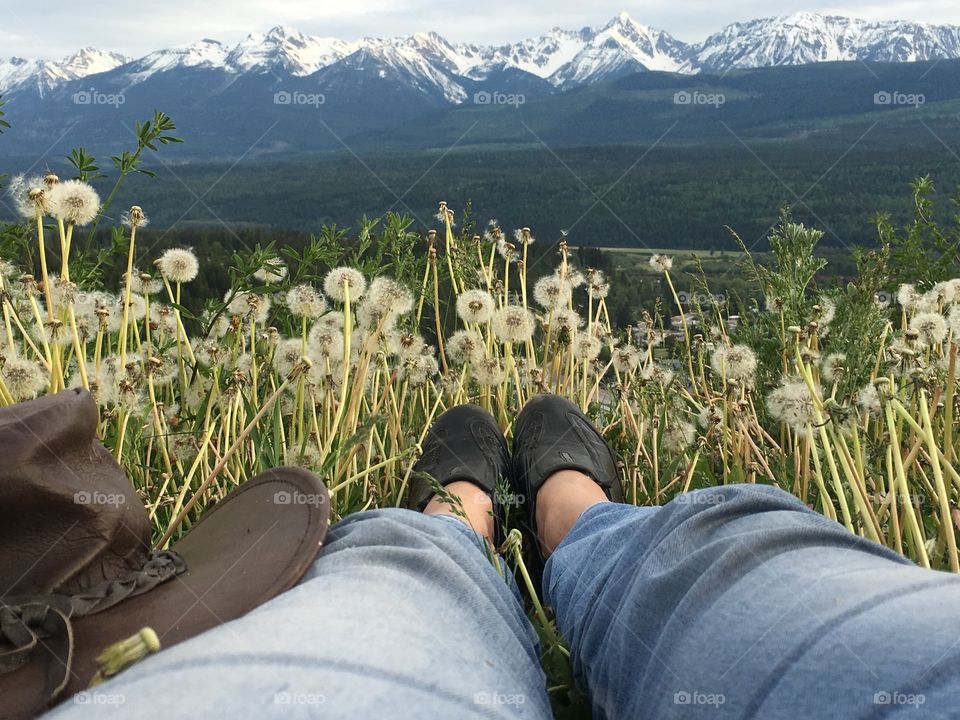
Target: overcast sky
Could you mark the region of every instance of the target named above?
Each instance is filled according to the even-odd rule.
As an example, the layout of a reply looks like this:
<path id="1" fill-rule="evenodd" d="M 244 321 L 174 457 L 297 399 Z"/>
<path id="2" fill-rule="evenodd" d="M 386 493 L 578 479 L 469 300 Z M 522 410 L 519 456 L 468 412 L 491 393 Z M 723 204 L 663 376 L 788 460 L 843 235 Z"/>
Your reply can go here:
<path id="1" fill-rule="evenodd" d="M 59 58 L 87 45 L 138 56 L 159 48 L 188 43 L 206 37 L 234 43 L 247 34 L 283 24 L 309 34 L 333 36 L 351 40 L 366 36 L 392 36 L 433 29 L 451 40 L 484 43 L 509 42 L 540 34 L 554 26 L 570 28 L 602 24 L 623 10 L 639 22 L 660 28 L 685 41 L 698 41 L 730 22 L 803 11 L 845 15 L 870 19 L 902 19 L 960 25 L 960 4 L 955 0 L 915 0 L 820 2 L 813 0 L 786 0 L 780 4 L 762 0 L 686 0 L 650 0 L 643 2 L 627 0 L 484 0 L 349 0 L 160 0 L 154 3 L 131 0 L 47 0 L 41 2 L 0 1 L 0 57 Z"/>

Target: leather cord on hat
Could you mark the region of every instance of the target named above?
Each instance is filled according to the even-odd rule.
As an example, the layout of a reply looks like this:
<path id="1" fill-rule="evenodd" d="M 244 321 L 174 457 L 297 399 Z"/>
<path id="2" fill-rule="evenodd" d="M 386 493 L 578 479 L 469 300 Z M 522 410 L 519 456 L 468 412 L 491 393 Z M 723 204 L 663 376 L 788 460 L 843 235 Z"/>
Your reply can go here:
<path id="1" fill-rule="evenodd" d="M 72 671 L 73 649 L 73 635 L 71 619 L 99 613 L 127 599 L 144 593 L 187 570 L 186 563 L 180 555 L 171 549 L 152 553 L 143 567 L 122 577 L 105 581 L 91 589 L 74 595 L 21 596 L 0 600 L 0 642 L 13 648 L 0 653 L 0 675 L 13 672 L 26 663 L 41 643 L 49 653 L 44 691 L 40 704 L 33 710 L 37 713 L 58 697 L 68 685 Z"/>

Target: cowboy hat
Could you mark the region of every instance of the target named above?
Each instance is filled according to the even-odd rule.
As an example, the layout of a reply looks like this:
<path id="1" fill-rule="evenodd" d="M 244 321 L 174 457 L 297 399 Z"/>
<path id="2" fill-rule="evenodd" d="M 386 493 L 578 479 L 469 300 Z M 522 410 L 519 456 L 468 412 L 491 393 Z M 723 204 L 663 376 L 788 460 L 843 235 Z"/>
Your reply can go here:
<path id="1" fill-rule="evenodd" d="M 297 583 L 315 559 L 329 526 L 330 509 L 328 492 L 317 476 L 297 468 L 274 468 L 239 486 L 205 512 L 201 520 L 168 549 L 152 549 L 150 517 L 123 470 L 96 437 L 97 407 L 89 392 L 72 390 L 0 409 L 0 718 L 30 717 L 122 669 L 127 664 L 160 647 L 168 647 L 242 615 Z"/>

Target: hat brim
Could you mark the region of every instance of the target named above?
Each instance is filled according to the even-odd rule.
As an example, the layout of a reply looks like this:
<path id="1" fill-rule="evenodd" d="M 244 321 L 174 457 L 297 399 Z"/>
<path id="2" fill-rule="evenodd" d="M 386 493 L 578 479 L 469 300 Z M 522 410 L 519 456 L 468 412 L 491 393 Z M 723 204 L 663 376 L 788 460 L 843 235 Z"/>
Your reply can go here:
<path id="1" fill-rule="evenodd" d="M 108 646 L 131 636 L 146 626 L 154 629 L 164 649 L 241 616 L 293 586 L 313 563 L 325 538 L 330 522 L 329 492 L 320 479 L 308 471 L 296 468 L 279 468 L 265 472 L 237 488 L 205 513 L 200 522 L 172 547 L 185 559 L 188 570 L 148 591 L 102 612 L 73 620 L 74 649 L 69 684 L 59 699 L 63 700 L 88 687 L 98 668 L 94 659 Z M 59 662 L 48 648 L 40 644 L 28 664 L 14 672 L 0 676 L 0 695 L 14 707 L 36 707 L 48 662 Z M 12 697 L 24 692 L 22 704 Z"/>

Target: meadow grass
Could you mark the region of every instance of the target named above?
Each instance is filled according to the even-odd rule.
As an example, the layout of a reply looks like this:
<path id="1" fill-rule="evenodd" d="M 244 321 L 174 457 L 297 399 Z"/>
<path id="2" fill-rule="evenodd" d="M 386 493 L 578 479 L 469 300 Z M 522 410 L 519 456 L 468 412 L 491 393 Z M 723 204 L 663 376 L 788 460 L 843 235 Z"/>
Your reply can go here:
<path id="1" fill-rule="evenodd" d="M 435 230 L 420 238 L 393 220 L 350 240 L 325 233 L 301 253 L 260 248 L 234 256 L 228 270 L 232 287 L 224 298 L 208 298 L 201 313 L 184 306 L 181 293 L 197 275 L 200 263 L 190 248 L 170 248 L 157 256 L 139 244 L 138 231 L 148 222 L 141 208 L 131 207 L 114 236 L 115 254 L 95 265 L 73 247 L 79 229 L 103 217 L 99 198 L 87 183 L 48 177 L 15 180 L 11 193 L 23 215 L 21 256 L 0 257 L 0 405 L 74 387 L 88 388 L 100 405 L 99 435 L 127 472 L 148 510 L 159 546 L 181 536 L 223 495 L 263 470 L 287 463 L 317 471 L 330 489 L 334 519 L 369 508 L 402 506 L 426 430 L 441 411 L 473 401 L 493 412 L 507 436 L 524 401 L 540 392 L 564 394 L 590 414 L 616 451 L 626 501 L 638 505 L 661 504 L 695 489 L 733 483 L 775 484 L 854 533 L 894 549 L 924 567 L 960 571 L 957 548 L 957 343 L 960 333 L 960 280 L 887 291 L 884 252 L 864 255 L 859 278 L 838 288 L 816 288 L 818 232 L 785 219 L 770 236 L 771 262 L 760 266 L 745 252 L 743 269 L 764 293 L 763 306 L 740 308 L 736 332 L 727 324 L 731 309 L 706 289 L 692 302 L 680 303 L 668 255 L 650 254 L 647 271 L 661 275 L 676 306 L 663 311 L 636 309 L 636 324 L 613 328 L 604 303 L 611 285 L 600 271 L 575 265 L 565 239 L 557 242 L 554 268 L 532 268 L 528 255 L 535 238 L 528 227 L 509 234 L 493 223 L 480 234 L 458 227 L 453 210 L 441 202 Z M 531 614 L 542 634 L 554 692 L 569 708 L 573 694 L 563 646 L 523 566 L 517 532 L 503 549 L 531 598 Z M 119 286 L 105 285 L 110 258 L 121 270 Z"/>

